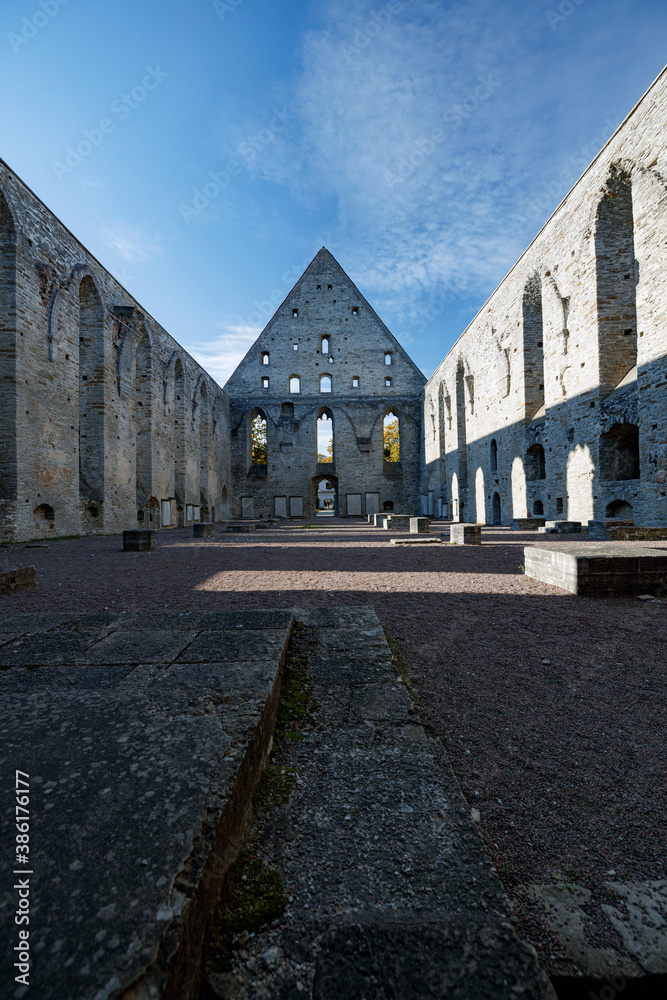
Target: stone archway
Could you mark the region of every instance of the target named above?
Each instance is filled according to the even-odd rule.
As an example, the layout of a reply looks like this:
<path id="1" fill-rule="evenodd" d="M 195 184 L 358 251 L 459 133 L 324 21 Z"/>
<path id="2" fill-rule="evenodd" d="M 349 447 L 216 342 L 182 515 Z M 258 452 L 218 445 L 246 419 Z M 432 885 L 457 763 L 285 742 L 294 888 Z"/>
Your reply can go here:
<path id="1" fill-rule="evenodd" d="M 336 476 L 324 476 L 320 475 L 313 479 L 313 511 L 316 517 L 334 517 L 338 516 L 338 481 Z"/>

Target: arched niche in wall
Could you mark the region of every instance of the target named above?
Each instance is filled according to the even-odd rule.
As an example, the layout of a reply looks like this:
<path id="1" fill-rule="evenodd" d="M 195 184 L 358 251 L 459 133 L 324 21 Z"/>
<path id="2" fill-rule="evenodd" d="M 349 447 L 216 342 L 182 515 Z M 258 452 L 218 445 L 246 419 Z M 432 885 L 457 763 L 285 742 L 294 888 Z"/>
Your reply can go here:
<path id="1" fill-rule="evenodd" d="M 268 424 L 266 415 L 261 408 L 255 407 L 248 416 L 248 439 L 249 461 L 250 468 L 256 472 L 266 472 L 268 463 Z"/>
<path id="2" fill-rule="evenodd" d="M 17 488 L 16 447 L 16 339 L 18 335 L 16 328 L 16 230 L 13 217 L 6 199 L 0 189 L 0 392 L 4 402 L 2 418 L 0 422 L 0 488 L 6 495 L 15 497 Z"/>
<path id="3" fill-rule="evenodd" d="M 105 477 L 105 379 L 104 356 L 104 311 L 101 297 L 91 276 L 85 275 L 79 284 L 79 467 L 81 496 L 91 499 L 103 500 Z"/>

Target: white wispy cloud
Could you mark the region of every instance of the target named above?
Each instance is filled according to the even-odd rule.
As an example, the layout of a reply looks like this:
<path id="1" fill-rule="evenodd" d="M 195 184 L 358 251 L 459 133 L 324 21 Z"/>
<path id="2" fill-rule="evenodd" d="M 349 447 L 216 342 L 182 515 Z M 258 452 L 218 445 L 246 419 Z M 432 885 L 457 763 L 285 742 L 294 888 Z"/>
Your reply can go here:
<path id="1" fill-rule="evenodd" d="M 542 6 L 512 7 L 481 0 L 463 4 L 434 2 L 377 4 L 377 0 L 322 0 L 313 7 L 313 26 L 302 42 L 301 71 L 285 104 L 293 118 L 248 168 L 256 177 L 285 185 L 306 206 L 331 198 L 337 207 L 336 240 L 354 279 L 371 292 L 380 312 L 408 326 L 433 295 L 476 296 L 492 287 L 525 248 L 527 236 L 508 225 L 508 219 L 525 194 L 528 179 L 535 183 L 534 145 L 540 145 L 547 163 L 557 170 L 558 139 L 546 110 L 554 99 L 552 78 L 542 80 L 539 51 L 552 37 Z M 561 77 L 558 98 L 563 106 L 580 101 L 573 84 Z"/>
<path id="2" fill-rule="evenodd" d="M 262 327 L 249 325 L 242 322 L 229 322 L 221 321 L 213 324 L 214 328 L 220 331 L 216 336 L 206 341 L 183 343 L 185 348 L 221 386 L 225 384 L 261 332 Z"/>
<path id="3" fill-rule="evenodd" d="M 164 251 L 165 239 L 159 234 L 150 234 L 140 228 L 120 222 L 116 222 L 108 225 L 102 229 L 101 234 L 102 242 L 119 258 L 133 265 L 146 263 L 158 256 L 162 255 Z"/>

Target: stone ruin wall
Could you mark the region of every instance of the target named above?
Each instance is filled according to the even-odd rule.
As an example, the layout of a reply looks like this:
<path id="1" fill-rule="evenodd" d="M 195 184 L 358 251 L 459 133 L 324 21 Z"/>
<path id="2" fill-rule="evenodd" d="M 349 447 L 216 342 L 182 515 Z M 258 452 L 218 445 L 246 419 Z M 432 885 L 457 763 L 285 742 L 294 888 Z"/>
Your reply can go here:
<path id="1" fill-rule="evenodd" d="M 424 397 L 424 436 L 423 503 L 429 510 L 466 521 L 507 524 L 511 518 L 535 515 L 583 521 L 608 516 L 633 516 L 638 525 L 667 525 L 667 275 L 664 264 L 667 210 L 666 75 L 664 71 L 581 178 L 457 342 L 426 385 Z"/>
<path id="2" fill-rule="evenodd" d="M 5 164 L 0 161 L 0 538 L 6 542 L 38 537 L 117 532 L 130 527 L 158 527 L 165 521 L 182 524 L 187 516 L 225 518 L 230 490 L 229 401 L 222 389 L 86 250 Z"/>

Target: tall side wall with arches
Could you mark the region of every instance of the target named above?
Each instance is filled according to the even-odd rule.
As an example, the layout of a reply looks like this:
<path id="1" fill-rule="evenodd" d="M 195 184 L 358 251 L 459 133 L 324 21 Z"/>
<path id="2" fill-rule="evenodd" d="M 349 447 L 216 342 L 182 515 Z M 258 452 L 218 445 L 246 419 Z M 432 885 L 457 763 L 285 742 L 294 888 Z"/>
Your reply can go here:
<path id="1" fill-rule="evenodd" d="M 4 163 L 0 163 L 0 539 L 9 542 L 45 536 L 114 532 L 138 526 L 157 527 L 183 523 L 187 517 L 226 518 L 230 491 L 229 400 L 221 388 L 85 249 Z"/>
<path id="2" fill-rule="evenodd" d="M 541 516 L 586 522 L 589 518 L 632 517 L 637 525 L 667 525 L 667 273 L 664 266 L 667 241 L 667 70 L 657 80 L 581 178 L 451 350 L 425 387 L 422 498 L 429 509 L 464 521 L 508 524 L 511 518 Z"/>

